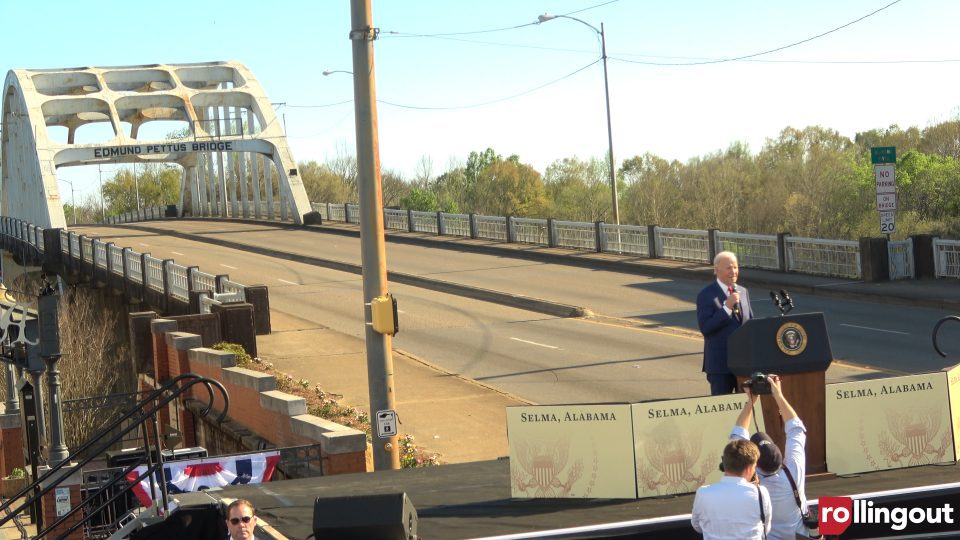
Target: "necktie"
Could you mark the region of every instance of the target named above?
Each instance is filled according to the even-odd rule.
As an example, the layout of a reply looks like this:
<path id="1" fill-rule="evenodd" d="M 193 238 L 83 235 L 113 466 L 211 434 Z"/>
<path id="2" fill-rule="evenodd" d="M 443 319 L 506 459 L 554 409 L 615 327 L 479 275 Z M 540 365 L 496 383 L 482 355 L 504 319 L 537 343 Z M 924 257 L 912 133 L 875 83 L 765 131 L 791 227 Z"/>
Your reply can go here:
<path id="1" fill-rule="evenodd" d="M 739 303 L 733 308 L 733 314 L 738 322 L 742 322 L 742 317 L 739 308 Z M 734 289 L 732 286 L 728 286 L 728 295 L 732 295 L 734 293 Z"/>

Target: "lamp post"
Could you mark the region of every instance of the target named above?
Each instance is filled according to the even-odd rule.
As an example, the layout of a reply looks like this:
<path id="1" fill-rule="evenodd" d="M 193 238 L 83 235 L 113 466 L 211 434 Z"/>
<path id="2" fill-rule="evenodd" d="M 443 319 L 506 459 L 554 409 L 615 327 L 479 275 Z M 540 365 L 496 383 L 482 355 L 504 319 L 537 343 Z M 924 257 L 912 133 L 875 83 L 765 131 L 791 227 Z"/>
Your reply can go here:
<path id="1" fill-rule="evenodd" d="M 101 164 L 98 164 L 98 171 L 100 190 L 101 207 L 102 217 L 102 221 L 105 221 L 105 208 L 103 188 L 102 175 L 102 171 Z"/>
<path id="2" fill-rule="evenodd" d="M 132 164 L 133 177 L 135 184 L 135 191 L 137 206 L 138 218 L 139 220 L 139 216 L 141 209 L 141 204 L 139 188 L 139 181 L 136 172 L 136 163 L 135 160 Z"/>
<path id="3" fill-rule="evenodd" d="M 612 128 L 610 105 L 608 76 L 607 63 L 607 57 L 605 45 L 605 34 L 602 22 L 599 29 L 588 23 L 578 18 L 566 15 L 553 15 L 544 13 L 538 17 L 538 23 L 546 22 L 557 18 L 564 18 L 576 21 L 588 27 L 592 30 L 599 36 L 601 44 L 601 53 L 603 62 L 604 80 L 608 142 L 609 166 L 609 178 L 612 190 L 612 205 L 613 217 L 615 224 L 620 225 L 618 202 L 618 191 L 616 181 L 615 164 L 613 151 Z"/>
<path id="4" fill-rule="evenodd" d="M 72 182 L 68 180 L 62 179 L 58 179 L 62 182 L 69 184 L 70 186 L 72 198 L 72 211 L 74 219 L 74 225 L 78 224 L 77 223 L 77 210 L 75 198 L 75 190 Z"/>

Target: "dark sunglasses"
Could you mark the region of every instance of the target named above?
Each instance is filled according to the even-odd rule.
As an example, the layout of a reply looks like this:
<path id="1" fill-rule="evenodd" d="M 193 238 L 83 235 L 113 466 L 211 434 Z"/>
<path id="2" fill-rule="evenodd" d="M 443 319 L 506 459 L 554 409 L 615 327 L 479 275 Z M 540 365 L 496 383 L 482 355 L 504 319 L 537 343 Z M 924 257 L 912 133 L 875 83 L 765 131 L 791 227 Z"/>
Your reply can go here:
<path id="1" fill-rule="evenodd" d="M 241 518 L 234 517 L 229 519 L 230 523 L 233 525 L 238 525 L 241 521 L 245 524 L 249 523 L 252 520 L 253 516 L 244 516 Z"/>

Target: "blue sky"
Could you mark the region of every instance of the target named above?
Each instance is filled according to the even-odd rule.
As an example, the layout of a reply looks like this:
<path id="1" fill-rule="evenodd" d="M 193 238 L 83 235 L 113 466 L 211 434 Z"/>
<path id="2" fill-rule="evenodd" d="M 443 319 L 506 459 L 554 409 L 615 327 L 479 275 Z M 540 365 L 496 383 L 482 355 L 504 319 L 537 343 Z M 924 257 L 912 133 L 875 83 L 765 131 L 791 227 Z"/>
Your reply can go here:
<path id="1" fill-rule="evenodd" d="M 540 13 L 570 14 L 606 32 L 614 146 L 616 162 L 647 152 L 682 161 L 744 141 L 754 153 L 786 126 L 826 125 L 851 138 L 859 131 L 893 125 L 921 127 L 957 116 L 960 104 L 960 40 L 955 39 L 960 1 L 920 0 L 894 0 L 716 1 L 579 0 L 373 1 L 373 20 L 381 32 L 375 46 L 381 164 L 411 179 L 426 162 L 434 176 L 473 151 L 491 147 L 502 155 L 515 154 L 541 171 L 557 158 L 604 158 L 607 146 L 602 67 L 597 36 L 589 27 L 565 18 L 532 25 Z M 0 0 L 4 29 L 0 37 L 0 69 L 108 66 L 236 60 L 249 66 L 282 114 L 296 160 L 325 160 L 354 152 L 352 77 L 342 73 L 323 76 L 323 70 L 351 70 L 349 0 L 254 2 L 31 2 Z M 865 19 L 802 44 L 745 60 L 697 65 L 666 65 L 739 57 L 782 47 L 827 32 L 880 9 Z M 96 176 L 88 171 L 61 171 L 77 181 L 78 197 L 97 191 Z"/>

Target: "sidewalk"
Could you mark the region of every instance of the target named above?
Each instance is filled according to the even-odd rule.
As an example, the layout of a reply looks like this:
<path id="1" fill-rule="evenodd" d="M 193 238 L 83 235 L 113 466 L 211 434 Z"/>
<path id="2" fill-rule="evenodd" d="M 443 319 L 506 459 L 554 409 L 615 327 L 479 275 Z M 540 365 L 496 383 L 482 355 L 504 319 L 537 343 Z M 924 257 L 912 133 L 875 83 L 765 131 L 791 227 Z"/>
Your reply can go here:
<path id="1" fill-rule="evenodd" d="M 417 445 L 431 452 L 438 452 L 445 463 L 456 463 L 486 460 L 508 455 L 505 408 L 527 402 L 440 369 L 402 352 L 394 351 L 393 360 L 400 434 L 412 434 Z M 271 315 L 273 333 L 258 338 L 259 356 L 295 379 L 304 378 L 328 391 L 343 395 L 342 403 L 366 410 L 369 406 L 365 345 L 362 339 L 346 335 L 305 320 L 274 311 Z"/>

